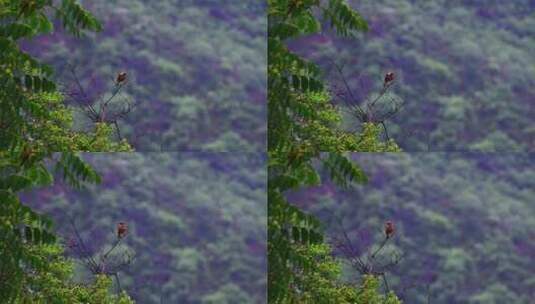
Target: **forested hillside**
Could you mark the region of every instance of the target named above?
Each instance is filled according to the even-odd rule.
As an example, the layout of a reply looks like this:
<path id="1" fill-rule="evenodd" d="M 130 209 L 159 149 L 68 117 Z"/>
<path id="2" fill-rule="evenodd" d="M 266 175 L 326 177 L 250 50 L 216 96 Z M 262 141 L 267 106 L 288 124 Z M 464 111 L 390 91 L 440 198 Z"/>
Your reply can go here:
<path id="1" fill-rule="evenodd" d="M 222 151 L 264 151 L 266 138 L 266 29 L 265 4 L 261 1 L 193 1 L 171 0 L 159 1 L 123 0 L 109 1 L 80 1 L 88 9 L 102 22 L 103 31 L 89 35 L 82 39 L 74 39 L 65 34 L 59 25 L 55 27 L 55 33 L 25 43 L 24 48 L 56 69 L 56 76 L 67 92 L 75 86 L 70 66 L 76 69 L 77 76 L 91 98 L 108 93 L 118 72 L 123 71 L 128 73 L 128 81 L 123 96 L 137 105 L 125 118 L 119 121 L 122 134 L 137 151 L 213 150 Z M 91 125 L 80 113 L 75 122 L 78 128 L 89 129 Z"/>
<path id="2" fill-rule="evenodd" d="M 431 1 L 387 0 L 364 1 L 350 0 L 350 4 L 362 14 L 368 23 L 370 31 L 356 35 L 356 39 L 337 38 L 328 31 L 292 42 L 292 49 L 321 64 L 324 70 L 331 70 L 325 76 L 330 81 L 339 82 L 339 74 L 333 67 L 333 61 L 344 66 L 344 74 L 355 96 L 360 102 L 371 93 L 379 91 L 385 73 L 390 70 L 396 74 L 396 84 L 390 91 L 405 103 L 400 112 L 387 122 L 390 134 L 404 151 L 533 151 L 535 147 L 535 130 L 533 126 L 535 86 L 535 20 L 533 16 L 535 4 L 528 0 L 502 1 L 449 1 L 445 0 Z M 353 129 L 360 123 L 353 117 L 348 115 L 345 127 Z"/>
<path id="3" fill-rule="evenodd" d="M 385 236 L 382 231 L 383 223 L 389 220 L 396 226 L 396 233 L 392 244 L 387 245 L 386 251 L 393 250 L 402 252 L 403 257 L 389 278 L 390 287 L 406 303 L 531 303 L 535 295 L 534 267 L 535 249 L 534 218 L 535 174 L 532 169 L 535 164 L 535 156 L 528 154 L 367 154 L 354 157 L 370 177 L 369 183 L 345 191 L 328 184 L 290 195 L 290 199 L 322 219 L 330 242 L 335 238 L 341 238 L 343 228 L 360 253 L 364 254 L 369 246 L 377 246 Z M 346 280 L 353 282 L 362 277 L 349 266 L 345 272 Z"/>
<path id="4" fill-rule="evenodd" d="M 83 157 L 102 175 L 102 184 L 95 186 L 90 186 L 80 192 L 59 183 L 54 186 L 23 195 L 23 200 L 32 207 L 52 217 L 58 233 L 66 244 L 67 255 L 72 257 L 71 244 L 74 231 L 69 218 L 73 218 L 84 241 L 92 251 L 101 253 L 109 248 L 116 238 L 114 230 L 118 222 L 125 222 L 130 229 L 124 241 L 127 249 L 135 253 L 135 260 L 119 274 L 121 285 L 137 303 L 266 303 L 266 188 L 265 157 L 260 154 L 243 154 L 238 156 L 227 154 L 192 154 L 184 153 L 154 154 L 115 154 L 87 155 Z M 85 282 L 92 280 L 87 268 L 77 262 L 76 279 Z"/>

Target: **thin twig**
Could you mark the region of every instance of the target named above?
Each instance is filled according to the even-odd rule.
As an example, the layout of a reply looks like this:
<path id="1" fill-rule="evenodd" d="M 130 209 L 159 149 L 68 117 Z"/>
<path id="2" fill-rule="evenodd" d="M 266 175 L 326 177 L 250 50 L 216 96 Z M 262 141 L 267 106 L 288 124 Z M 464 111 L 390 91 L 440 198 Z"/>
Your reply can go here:
<path id="1" fill-rule="evenodd" d="M 358 104 L 358 100 L 353 93 L 343 73 L 342 67 L 338 66 L 332 59 L 328 59 L 333 63 L 333 65 L 340 75 L 340 77 L 347 91 L 348 92 L 353 103 L 350 103 L 348 99 L 343 99 L 349 107 L 355 109 L 358 115 L 361 115 L 361 117 L 365 117 L 365 113 L 362 109 Z"/>
<path id="2" fill-rule="evenodd" d="M 386 275 L 384 272 L 381 276 L 382 276 L 385 286 L 386 290 L 386 292 L 387 294 L 390 290 L 389 285 L 387 280 Z"/>
<path id="3" fill-rule="evenodd" d="M 114 276 L 116 280 L 118 288 L 118 293 L 121 293 L 122 291 L 122 289 L 119 277 L 117 273 L 115 273 Z"/>
<path id="4" fill-rule="evenodd" d="M 389 237 L 385 237 L 385 238 L 379 247 L 371 256 L 372 259 L 375 259 L 375 257 L 384 247 L 390 238 Z"/>
<path id="5" fill-rule="evenodd" d="M 99 268 L 98 264 L 96 262 L 93 258 L 79 233 L 74 220 L 73 218 L 69 218 L 75 234 L 78 240 L 80 247 L 81 251 L 78 253 L 81 253 L 82 257 L 86 259 L 87 263 L 95 270 Z M 78 245 L 77 243 L 76 247 L 77 249 Z"/>

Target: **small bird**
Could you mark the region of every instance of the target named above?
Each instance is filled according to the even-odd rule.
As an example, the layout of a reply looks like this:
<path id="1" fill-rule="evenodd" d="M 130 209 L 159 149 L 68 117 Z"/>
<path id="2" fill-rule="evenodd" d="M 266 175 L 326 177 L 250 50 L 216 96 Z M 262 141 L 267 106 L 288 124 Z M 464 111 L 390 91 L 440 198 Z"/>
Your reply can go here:
<path id="1" fill-rule="evenodd" d="M 395 74 L 392 72 L 387 72 L 385 76 L 384 83 L 385 86 L 389 85 L 389 84 L 395 80 Z"/>
<path id="2" fill-rule="evenodd" d="M 395 232 L 395 228 L 393 222 L 389 221 L 388 220 L 385 224 L 385 234 L 387 239 L 392 237 Z"/>
<path id="3" fill-rule="evenodd" d="M 122 222 L 119 222 L 117 226 L 117 235 L 119 239 L 124 238 L 126 235 L 128 231 L 128 227 L 126 223 Z"/>
<path id="4" fill-rule="evenodd" d="M 125 81 L 126 83 L 127 77 L 127 73 L 125 72 L 121 72 L 119 73 L 118 74 L 116 80 L 116 84 L 119 85 L 124 83 Z"/>

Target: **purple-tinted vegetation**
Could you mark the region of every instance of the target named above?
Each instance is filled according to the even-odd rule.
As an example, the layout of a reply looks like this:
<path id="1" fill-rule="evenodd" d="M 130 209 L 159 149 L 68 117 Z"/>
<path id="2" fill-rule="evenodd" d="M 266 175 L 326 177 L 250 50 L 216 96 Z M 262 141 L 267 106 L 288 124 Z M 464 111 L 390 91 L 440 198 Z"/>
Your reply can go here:
<path id="1" fill-rule="evenodd" d="M 54 67 L 59 81 L 68 87 L 72 85 L 72 79 L 66 64 L 75 66 L 89 96 L 94 96 L 109 84 L 119 71 L 128 71 L 129 81 L 124 91 L 138 106 L 120 123 L 124 135 L 137 151 L 175 151 L 179 150 L 212 151 L 263 151 L 265 147 L 266 131 L 266 35 L 265 4 L 245 3 L 233 1 L 224 4 L 220 2 L 178 1 L 108 1 L 100 0 L 85 4 L 88 9 L 98 17 L 104 27 L 102 32 L 78 39 L 65 34 L 57 24 L 55 33 L 40 37 L 24 44 L 24 49 Z M 85 122 L 77 120 L 77 127 L 89 128 Z M 90 85 L 90 80 L 95 77 L 97 81 Z"/>
<path id="2" fill-rule="evenodd" d="M 413 154 L 355 154 L 354 158 L 370 177 L 369 183 L 347 190 L 341 190 L 328 182 L 319 187 L 291 194 L 290 201 L 320 217 L 325 224 L 329 241 L 338 238 L 344 229 L 360 253 L 365 254 L 370 246 L 377 246 L 384 236 L 381 230 L 383 223 L 389 220 L 395 223 L 397 231 L 391 249 L 403 251 L 403 258 L 393 270 L 390 282 L 397 295 L 407 303 L 427 303 L 428 298 L 434 303 L 467 303 L 484 299 L 489 302 L 504 303 L 528 303 L 535 295 L 531 284 L 534 269 L 531 261 L 535 254 L 535 238 L 533 232 L 535 227 L 533 203 L 535 174 L 532 169 L 535 164 L 535 158 L 530 154 L 492 154 L 419 153 Z M 356 278 L 355 273 L 347 273 L 348 278 Z"/>
<path id="3" fill-rule="evenodd" d="M 198 303 L 210 298 L 223 303 L 265 303 L 266 243 L 265 156 L 258 154 L 233 155 L 222 153 L 181 153 L 145 154 L 135 153 L 131 154 L 88 154 L 84 156 L 102 176 L 102 184 L 77 191 L 61 183 L 59 176 L 55 186 L 24 194 L 22 198 L 26 204 L 52 217 L 58 233 L 68 245 L 75 231 L 69 221 L 72 217 L 89 251 L 96 254 L 105 251 L 116 239 L 115 226 L 120 222 L 127 223 L 129 232 L 121 245 L 135 253 L 135 260 L 119 274 L 122 287 L 139 303 Z M 90 279 L 87 273 L 76 273 L 79 277 Z"/>

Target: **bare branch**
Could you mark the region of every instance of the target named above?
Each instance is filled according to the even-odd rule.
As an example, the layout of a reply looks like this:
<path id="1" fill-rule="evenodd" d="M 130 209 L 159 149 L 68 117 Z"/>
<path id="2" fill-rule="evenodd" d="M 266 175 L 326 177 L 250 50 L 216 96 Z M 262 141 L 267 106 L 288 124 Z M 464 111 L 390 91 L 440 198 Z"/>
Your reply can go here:
<path id="1" fill-rule="evenodd" d="M 358 116 L 364 117 L 365 113 L 362 109 L 358 104 L 358 100 L 352 91 L 343 73 L 343 67 L 339 66 L 337 63 L 332 60 L 330 60 L 335 68 L 338 72 L 347 92 L 348 92 L 350 98 L 346 98 L 342 99 L 346 104 L 347 106 L 355 111 Z"/>
<path id="2" fill-rule="evenodd" d="M 65 95 L 69 97 L 69 99 L 75 102 L 86 114 L 89 119 L 94 123 L 104 123 L 111 124 L 115 129 L 118 139 L 123 140 L 119 126 L 119 120 L 125 119 L 130 112 L 135 108 L 136 104 L 131 102 L 122 94 L 123 90 L 127 83 L 125 72 L 118 73 L 117 80 L 113 79 L 113 91 L 105 100 L 102 94 L 93 98 L 89 96 L 76 72 L 76 68 L 72 65 L 69 65 L 69 69 L 76 89 L 65 92 Z M 119 108 L 119 110 L 110 110 L 112 103 L 120 105 L 122 103 L 127 105 Z M 90 86 L 96 83 L 95 77 L 91 77 Z M 98 103 L 98 110 L 93 104 Z M 123 98 L 115 102 L 119 96 Z"/>
<path id="3" fill-rule="evenodd" d="M 398 106 L 394 97 L 383 103 L 389 103 L 394 104 L 394 108 L 383 113 L 380 112 L 386 107 L 383 107 L 378 110 L 376 106 L 378 105 L 379 101 L 385 99 L 389 90 L 395 83 L 395 76 L 393 72 L 387 73 L 382 87 L 377 96 L 375 96 L 370 102 L 366 97 L 364 100 L 364 104 L 360 106 L 357 98 L 350 86 L 343 72 L 343 66 L 339 66 L 335 61 L 328 59 L 339 75 L 344 89 L 340 89 L 335 83 L 331 85 L 332 89 L 330 91 L 333 99 L 342 101 L 349 110 L 348 113 L 356 118 L 361 122 L 377 123 L 382 125 L 387 142 L 390 139 L 386 125 L 386 121 L 398 113 L 403 106 L 403 101 Z M 360 73 L 357 80 L 359 83 L 362 76 Z"/>
<path id="4" fill-rule="evenodd" d="M 122 271 L 132 264 L 135 256 L 128 251 L 121 254 L 115 254 L 116 249 L 122 244 L 122 239 L 127 236 L 118 237 L 114 243 L 104 254 L 100 254 L 98 260 L 95 260 L 94 255 L 87 247 L 78 230 L 73 219 L 69 218 L 73 227 L 77 240 L 77 244 L 69 244 L 69 247 L 83 260 L 82 264 L 86 266 L 92 274 L 96 275 L 99 274 L 104 274 L 110 276 L 114 276 L 117 282 L 119 291 L 118 292 L 122 291 L 119 278 L 119 272 Z"/>
<path id="5" fill-rule="evenodd" d="M 369 251 L 366 259 L 361 259 L 362 253 L 357 250 L 353 245 L 346 231 L 343 227 L 340 220 L 338 220 L 342 229 L 341 237 L 333 237 L 336 247 L 345 257 L 345 258 L 354 269 L 359 273 L 363 275 L 371 275 L 381 277 L 385 286 L 386 293 L 390 291 L 390 287 L 387 280 L 387 274 L 402 260 L 403 256 L 402 254 L 394 254 L 390 262 L 383 264 L 378 259 L 387 244 L 394 237 L 394 227 L 389 220 L 387 221 L 385 231 L 385 237 L 380 243 L 378 248 L 373 251 L 371 251 L 373 247 L 369 247 Z"/>

